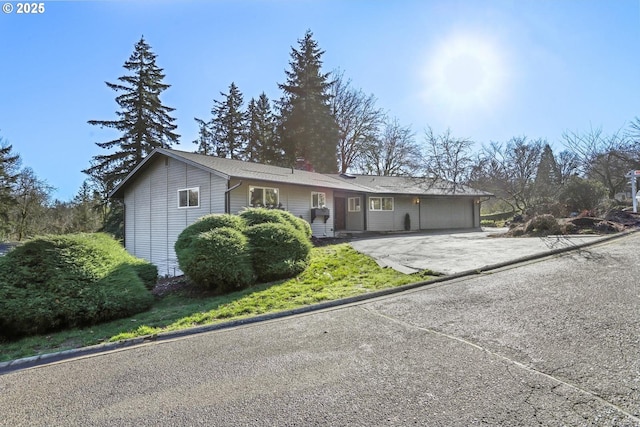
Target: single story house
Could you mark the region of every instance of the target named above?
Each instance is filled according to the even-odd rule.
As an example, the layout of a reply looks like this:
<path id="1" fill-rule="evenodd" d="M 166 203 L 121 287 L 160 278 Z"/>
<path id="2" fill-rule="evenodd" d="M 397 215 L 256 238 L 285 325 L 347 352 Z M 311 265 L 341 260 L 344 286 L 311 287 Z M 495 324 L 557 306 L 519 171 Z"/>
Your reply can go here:
<path id="1" fill-rule="evenodd" d="M 422 178 L 371 176 L 343 174 L 322 174 L 308 171 L 240 161 L 169 149 L 160 148 L 153 151 L 111 192 L 110 197 L 124 200 L 125 216 L 125 246 L 128 251 L 157 265 L 161 275 L 174 275 L 180 273 L 173 245 L 181 231 L 202 216 L 213 213 L 237 213 L 248 207 L 264 207 L 284 209 L 308 221 L 315 237 L 332 237 L 342 232 L 395 231 L 405 230 L 405 216 L 409 214 L 410 230 L 450 229 L 471 229 L 480 227 L 480 203 L 492 194 L 465 187 L 452 193 L 450 184 Z"/>

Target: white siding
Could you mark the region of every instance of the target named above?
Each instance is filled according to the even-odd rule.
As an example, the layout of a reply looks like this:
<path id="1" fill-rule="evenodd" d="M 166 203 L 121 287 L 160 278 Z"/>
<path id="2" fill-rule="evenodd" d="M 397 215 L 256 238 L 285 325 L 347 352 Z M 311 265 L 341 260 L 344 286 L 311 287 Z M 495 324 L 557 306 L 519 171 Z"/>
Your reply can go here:
<path id="1" fill-rule="evenodd" d="M 475 212 L 473 199 L 467 198 L 427 198 L 421 200 L 420 207 L 421 211 L 420 225 L 422 229 L 449 229 L 470 228 L 474 228 L 474 222 Z"/>

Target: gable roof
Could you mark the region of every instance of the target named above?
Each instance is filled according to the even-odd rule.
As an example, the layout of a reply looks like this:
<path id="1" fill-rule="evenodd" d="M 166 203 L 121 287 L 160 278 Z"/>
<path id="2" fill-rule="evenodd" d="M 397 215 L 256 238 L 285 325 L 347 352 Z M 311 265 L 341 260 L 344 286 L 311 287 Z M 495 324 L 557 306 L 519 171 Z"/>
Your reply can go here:
<path id="1" fill-rule="evenodd" d="M 422 195 L 477 196 L 491 196 L 491 194 L 466 187 L 461 191 L 451 192 L 451 186 L 446 183 L 423 178 L 325 174 L 270 165 L 241 161 L 170 149 L 158 148 L 153 151 L 108 195 L 112 198 L 122 198 L 124 194 L 124 189 L 132 179 L 151 164 L 151 160 L 160 156 L 167 156 L 227 179 L 233 178 L 248 179 L 277 183 L 290 184 L 362 193 Z"/>

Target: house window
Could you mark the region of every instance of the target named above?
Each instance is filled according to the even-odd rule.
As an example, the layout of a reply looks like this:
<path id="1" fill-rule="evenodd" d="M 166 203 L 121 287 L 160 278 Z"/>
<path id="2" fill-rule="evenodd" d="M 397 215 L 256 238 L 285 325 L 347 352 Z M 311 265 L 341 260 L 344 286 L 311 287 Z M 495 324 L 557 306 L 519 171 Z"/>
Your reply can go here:
<path id="1" fill-rule="evenodd" d="M 312 192 L 311 195 L 311 207 L 314 208 L 324 208 L 326 205 L 326 197 L 325 193 L 321 192 Z"/>
<path id="2" fill-rule="evenodd" d="M 352 198 L 348 198 L 348 211 L 351 212 L 360 212 L 361 209 L 360 204 L 360 197 L 350 197 Z"/>
<path id="3" fill-rule="evenodd" d="M 369 197 L 370 205 L 370 211 L 394 211 L 394 201 L 393 197 Z"/>
<path id="4" fill-rule="evenodd" d="M 190 188 L 178 190 L 178 208 L 188 208 L 199 207 L 199 187 L 193 187 L 195 188 Z"/>
<path id="5" fill-rule="evenodd" d="M 279 192 L 277 188 L 273 188 L 259 187 L 249 186 L 249 207 L 278 207 L 279 203 Z"/>

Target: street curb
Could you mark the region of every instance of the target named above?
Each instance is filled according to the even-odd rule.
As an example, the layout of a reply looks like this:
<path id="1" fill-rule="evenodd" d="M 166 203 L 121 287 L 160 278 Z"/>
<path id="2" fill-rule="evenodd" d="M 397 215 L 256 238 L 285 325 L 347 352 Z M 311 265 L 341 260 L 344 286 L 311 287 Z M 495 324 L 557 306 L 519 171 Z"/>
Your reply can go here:
<path id="1" fill-rule="evenodd" d="M 581 249 L 631 235 L 640 229 L 636 229 L 622 232 L 585 243 L 567 246 L 515 259 L 445 276 L 440 276 L 428 281 L 422 281 L 337 300 L 328 301 L 284 311 L 228 321 L 210 325 L 198 326 L 177 331 L 173 331 L 133 338 L 111 343 L 105 343 L 92 346 L 33 356 L 0 363 L 0 375 L 20 370 L 44 365 L 79 357 L 102 353 L 131 347 L 146 343 L 164 341 L 207 332 L 229 329 L 236 327 L 308 313 L 361 302 L 402 292 L 484 273 L 524 262 L 528 262 Z"/>

